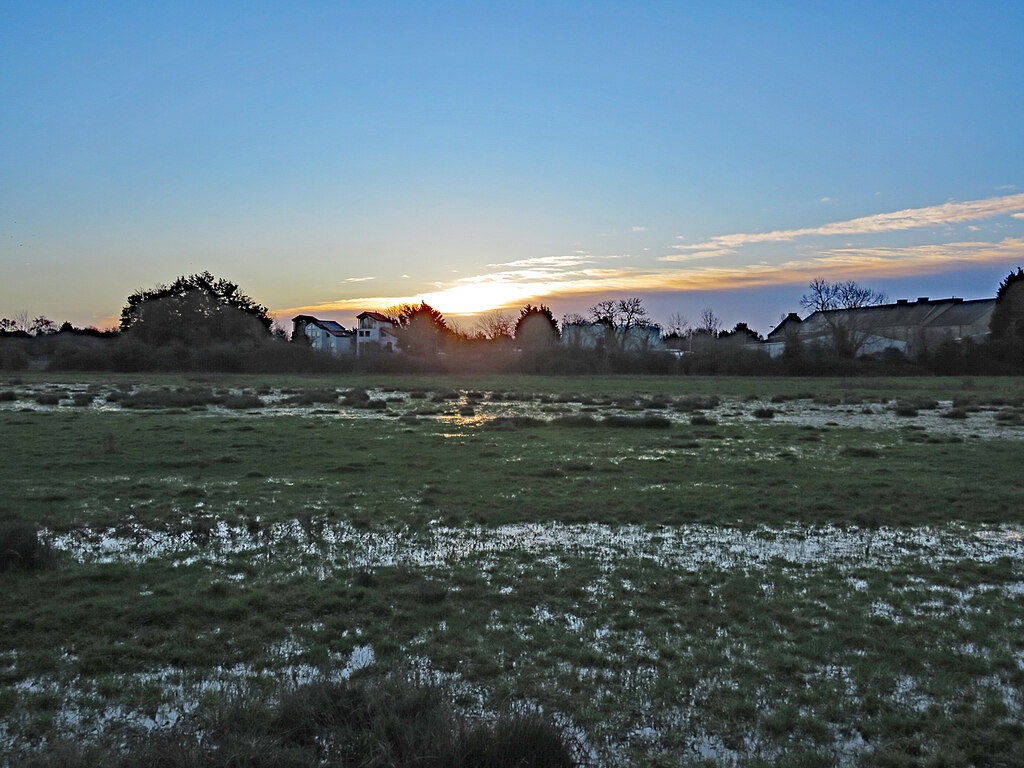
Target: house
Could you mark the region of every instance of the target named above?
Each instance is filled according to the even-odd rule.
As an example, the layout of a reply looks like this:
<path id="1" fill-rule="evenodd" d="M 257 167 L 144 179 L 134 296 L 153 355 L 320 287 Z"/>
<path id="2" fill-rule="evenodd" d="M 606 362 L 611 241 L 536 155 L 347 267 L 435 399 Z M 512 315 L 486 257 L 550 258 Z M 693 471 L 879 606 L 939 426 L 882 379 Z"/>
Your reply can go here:
<path id="1" fill-rule="evenodd" d="M 793 312 L 768 334 L 765 344 L 771 357 L 782 356 L 787 339 L 792 338 L 809 347 L 832 347 L 839 336 L 844 338 L 849 349 L 860 355 L 877 353 L 889 349 L 895 349 L 909 356 L 914 356 L 947 340 L 984 340 L 988 336 L 990 319 L 996 303 L 995 298 L 966 301 L 958 298 L 932 300 L 927 297 L 921 297 L 914 301 L 902 299 L 894 303 L 857 308 L 816 311 L 802 321 Z"/>
<path id="2" fill-rule="evenodd" d="M 313 349 L 337 355 L 348 355 L 357 353 L 355 332 L 346 329 L 334 320 L 322 320 L 306 315 L 299 315 L 292 319 L 293 327 L 292 342 L 303 341 Z"/>
<path id="3" fill-rule="evenodd" d="M 363 354 L 369 350 L 382 351 L 398 351 L 398 338 L 393 321 L 387 316 L 377 312 L 365 311 L 357 315 L 358 327 L 356 331 L 357 354 Z"/>

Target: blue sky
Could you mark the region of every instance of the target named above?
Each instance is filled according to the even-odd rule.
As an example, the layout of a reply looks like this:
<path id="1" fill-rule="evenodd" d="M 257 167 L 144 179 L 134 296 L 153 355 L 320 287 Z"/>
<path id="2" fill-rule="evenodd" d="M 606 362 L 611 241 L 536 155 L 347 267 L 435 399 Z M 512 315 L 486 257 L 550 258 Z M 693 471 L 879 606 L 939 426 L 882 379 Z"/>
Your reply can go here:
<path id="1" fill-rule="evenodd" d="M 220 3 L 6 3 L 0 20 L 0 316 L 23 310 L 81 324 L 109 323 L 131 291 L 209 268 L 286 317 L 301 310 L 349 322 L 357 310 L 423 297 L 451 316 L 540 299 L 560 313 L 580 310 L 599 298 L 642 295 L 657 320 L 677 311 L 693 319 L 708 305 L 729 325 L 742 320 L 763 331 L 796 305 L 810 277 L 851 278 L 899 296 L 992 296 L 1000 278 L 1024 261 L 1024 4 L 1019 2 L 823 3 Z"/>

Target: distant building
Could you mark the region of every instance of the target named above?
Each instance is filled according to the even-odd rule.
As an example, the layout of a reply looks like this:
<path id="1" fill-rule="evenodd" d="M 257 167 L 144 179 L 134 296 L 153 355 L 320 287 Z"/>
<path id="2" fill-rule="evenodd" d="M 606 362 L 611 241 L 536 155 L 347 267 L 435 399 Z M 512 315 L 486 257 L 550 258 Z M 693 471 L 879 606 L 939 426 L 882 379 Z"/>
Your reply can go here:
<path id="1" fill-rule="evenodd" d="M 888 349 L 895 349 L 909 356 L 914 356 L 947 340 L 971 339 L 982 342 L 988 336 L 990 319 L 996 303 L 995 298 L 966 301 L 958 298 L 932 300 L 927 297 L 921 297 L 914 301 L 903 299 L 894 303 L 851 309 L 816 311 L 803 320 L 793 312 L 768 334 L 765 344 L 771 357 L 781 356 L 790 337 L 808 347 L 828 348 L 834 344 L 836 329 L 845 334 L 858 355 L 878 353 Z"/>
<path id="2" fill-rule="evenodd" d="M 304 342 L 314 349 L 336 355 L 348 355 L 357 353 L 356 336 L 354 331 L 347 330 L 337 322 L 330 320 L 322 320 L 306 315 L 299 315 L 292 319 L 293 327 L 292 342 Z"/>
<path id="3" fill-rule="evenodd" d="M 399 347 L 396 331 L 393 321 L 388 317 L 380 313 L 371 311 L 365 311 L 357 315 L 358 324 L 356 340 L 358 354 L 363 354 L 370 349 L 385 351 L 397 351 Z"/>

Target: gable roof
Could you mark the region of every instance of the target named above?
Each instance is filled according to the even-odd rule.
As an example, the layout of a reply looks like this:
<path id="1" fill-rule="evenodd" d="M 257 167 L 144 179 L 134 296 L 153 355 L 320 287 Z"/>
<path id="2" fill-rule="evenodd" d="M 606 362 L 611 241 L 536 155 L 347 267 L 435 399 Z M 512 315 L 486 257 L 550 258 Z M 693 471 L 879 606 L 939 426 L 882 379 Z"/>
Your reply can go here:
<path id="1" fill-rule="evenodd" d="M 375 311 L 364 311 L 356 316 L 358 320 L 366 317 L 381 322 L 386 322 L 390 323 L 393 321 L 387 316 Z"/>
<path id="2" fill-rule="evenodd" d="M 292 323 L 299 322 L 303 322 L 307 325 L 313 325 L 337 337 L 351 336 L 352 332 L 347 330 L 337 322 L 332 320 L 320 320 L 312 316 L 306 315 L 298 315 L 292 319 Z"/>

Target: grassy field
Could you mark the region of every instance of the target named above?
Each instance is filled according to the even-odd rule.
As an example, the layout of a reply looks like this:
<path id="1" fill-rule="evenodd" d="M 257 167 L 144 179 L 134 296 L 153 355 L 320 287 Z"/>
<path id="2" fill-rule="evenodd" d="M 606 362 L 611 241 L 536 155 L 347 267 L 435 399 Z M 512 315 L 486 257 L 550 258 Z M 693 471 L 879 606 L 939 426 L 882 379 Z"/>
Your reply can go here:
<path id="1" fill-rule="evenodd" d="M 397 673 L 439 683 L 462 715 L 487 723 L 510 705 L 539 708 L 579 740 L 582 760 L 596 765 L 1020 765 L 1024 747 L 1024 491 L 1024 380 L 1011 378 L 862 380 L 512 377 L 508 379 L 27 376 L 0 384 L 0 515 L 35 522 L 54 551 L 45 567 L 0 571 L 0 745 L 12 763 L 31 754 L 43 760 L 61 735 L 113 746 L 166 730 L 235 696 L 266 700 L 299 683 Z"/>

